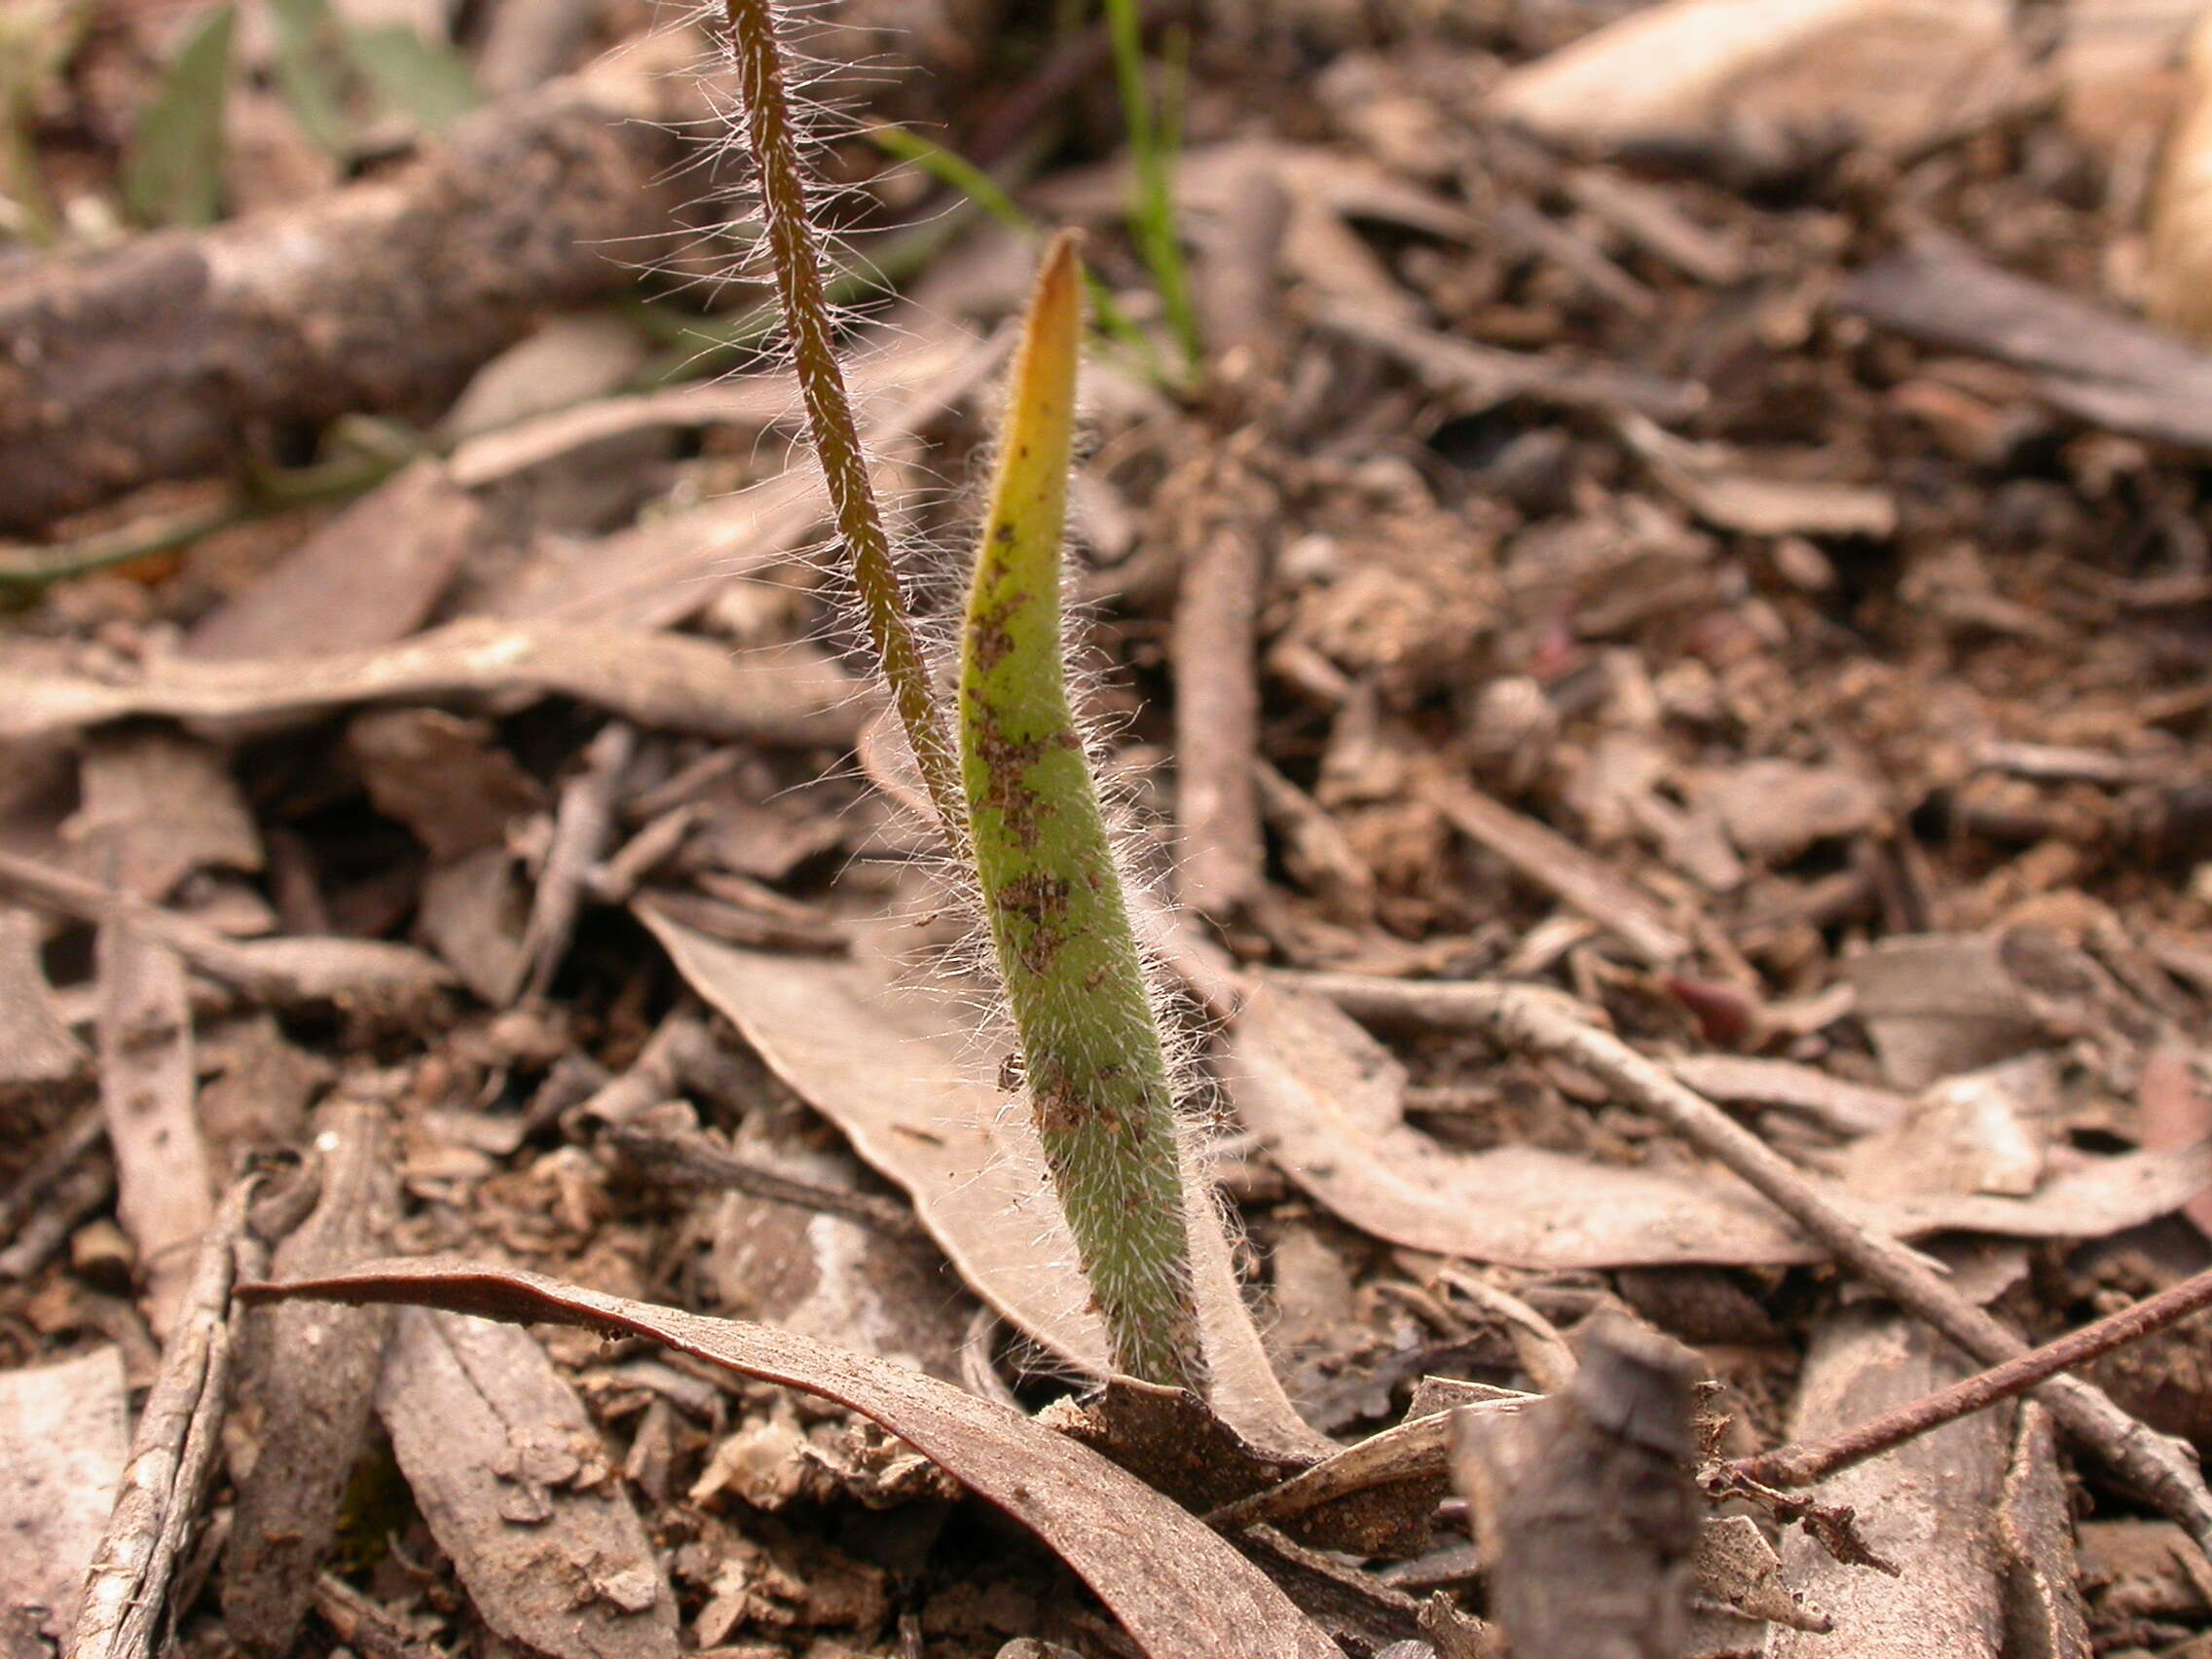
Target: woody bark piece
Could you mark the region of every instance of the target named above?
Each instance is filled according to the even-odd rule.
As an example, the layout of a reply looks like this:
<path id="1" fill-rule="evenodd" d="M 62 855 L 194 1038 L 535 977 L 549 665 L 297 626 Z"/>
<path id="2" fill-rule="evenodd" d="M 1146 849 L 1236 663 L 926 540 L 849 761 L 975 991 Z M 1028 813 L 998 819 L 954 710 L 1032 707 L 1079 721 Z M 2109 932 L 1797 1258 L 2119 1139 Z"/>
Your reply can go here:
<path id="1" fill-rule="evenodd" d="M 2055 1421 L 2046 1407 L 2027 1400 L 2016 1411 L 2008 1471 L 1997 1514 L 1997 1532 L 2005 1549 L 2004 1597 L 2008 1635 L 2007 1651 L 2023 1659 L 2090 1659 L 2093 1649 L 2083 1599 L 2068 1484 L 2058 1458 Z"/>
<path id="2" fill-rule="evenodd" d="M 478 112 L 414 166 L 309 203 L 199 233 L 160 232 L 87 260 L 36 265 L 0 286 L 0 533 L 24 533 L 139 485 L 224 465 L 240 458 L 252 433 L 279 423 L 317 423 L 353 410 L 427 415 L 455 392 L 472 369 L 524 331 L 544 311 L 622 288 L 674 232 L 686 184 L 673 176 L 684 153 L 672 83 L 632 67 L 582 74 Z"/>
<path id="3" fill-rule="evenodd" d="M 1868 1545 L 1900 1570 L 1895 1578 L 1838 1563 L 1802 1531 L 1793 1530 L 1782 1547 L 1788 1581 L 1829 1614 L 1835 1629 L 1829 1636 L 1779 1630 L 1769 1651 L 1781 1659 L 1847 1652 L 1862 1659 L 1900 1659 L 1937 1652 L 1960 1659 L 1994 1659 L 2003 1650 L 2003 1597 L 1995 1565 L 2002 1559 L 1994 1524 L 2010 1440 L 2009 1412 L 1998 1411 L 1961 1419 L 1838 1476 L 1821 1488 L 1822 1502 L 1851 1505 Z M 1961 1377 L 1971 1368 L 1951 1345 L 1912 1319 L 1877 1308 L 1836 1314 L 1817 1335 L 1800 1388 L 1791 1433 L 1817 1436 L 1853 1423 Z"/>
<path id="4" fill-rule="evenodd" d="M 1618 1314 L 1594 1319 L 1582 1341 L 1582 1366 L 1567 1389 L 1517 1415 L 1456 1413 L 1455 1475 L 1466 1495 L 1480 1554 L 1490 1567 L 1490 1608 L 1509 1637 L 1516 1659 L 1676 1659 L 1685 1646 L 1692 1559 L 1698 1549 L 1701 1506 L 1691 1478 L 1693 1384 L 1701 1367 L 1688 1350 Z"/>
<path id="5" fill-rule="evenodd" d="M 240 1483 L 235 1520 L 223 1565 L 221 1599 L 226 1627 L 249 1651 L 279 1654 L 289 1649 L 313 1593 L 317 1567 L 336 1531 L 340 1502 L 368 1427 L 391 1309 L 299 1302 L 251 1310 L 244 1329 L 248 1357 L 240 1408 L 258 1448 L 251 1467 Z M 323 1113 L 315 1145 L 322 1154 L 320 1191 L 314 1211 L 276 1251 L 273 1269 L 285 1277 L 339 1272 L 376 1253 L 396 1210 L 397 1189 L 383 1108 L 344 1101 Z"/>

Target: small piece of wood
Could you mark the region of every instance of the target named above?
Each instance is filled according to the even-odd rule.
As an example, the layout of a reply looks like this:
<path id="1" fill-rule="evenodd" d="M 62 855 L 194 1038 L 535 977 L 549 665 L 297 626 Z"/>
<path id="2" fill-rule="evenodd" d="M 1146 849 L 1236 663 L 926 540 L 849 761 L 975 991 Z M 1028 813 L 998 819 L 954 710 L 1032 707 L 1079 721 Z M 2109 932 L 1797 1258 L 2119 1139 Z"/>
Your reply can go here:
<path id="1" fill-rule="evenodd" d="M 1701 1505 L 1691 1477 L 1693 1383 L 1702 1369 L 1687 1349 L 1621 1315 L 1604 1312 L 1586 1325 L 1576 1378 L 1565 1390 L 1512 1417 L 1457 1412 L 1454 1473 L 1467 1500 L 1480 1553 L 1490 1566 L 1489 1607 L 1510 1639 L 1515 1659 L 1677 1659 L 1686 1641 L 1691 1563 L 1700 1542 Z"/>

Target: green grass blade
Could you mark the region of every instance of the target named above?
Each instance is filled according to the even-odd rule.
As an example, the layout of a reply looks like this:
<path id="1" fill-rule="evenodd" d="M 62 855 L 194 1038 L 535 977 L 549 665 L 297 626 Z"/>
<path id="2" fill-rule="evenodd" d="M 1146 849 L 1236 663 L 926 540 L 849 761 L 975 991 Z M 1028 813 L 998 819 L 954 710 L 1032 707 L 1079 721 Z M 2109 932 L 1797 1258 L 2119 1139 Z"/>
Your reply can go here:
<path id="1" fill-rule="evenodd" d="M 1074 237 L 1061 236 L 1048 251 L 1013 374 L 1002 446 L 967 615 L 959 696 L 962 773 L 978 882 L 1018 1039 L 1040 1139 L 1119 1369 L 1154 1382 L 1201 1388 L 1204 1375 L 1190 1284 L 1189 1244 L 1171 1084 L 1124 891 L 1065 683 L 1059 574 L 1083 322 L 1082 274 Z"/>
<path id="2" fill-rule="evenodd" d="M 1131 214 L 1131 232 L 1161 298 L 1163 313 L 1193 375 L 1199 369 L 1202 349 L 1188 274 L 1175 225 L 1173 166 L 1180 136 L 1180 114 L 1164 119 L 1157 114 L 1142 55 L 1140 0 L 1105 0 L 1120 97 L 1136 175 L 1136 190 Z"/>
<path id="3" fill-rule="evenodd" d="M 866 129 L 866 137 L 892 159 L 918 166 L 939 181 L 973 201 L 984 213 L 1002 226 L 1027 235 L 1036 230 L 1034 222 L 992 176 L 962 156 L 897 124 L 879 122 Z"/>
<path id="4" fill-rule="evenodd" d="M 201 226 L 214 222 L 221 212 L 224 115 L 235 11 L 228 3 L 215 9 L 188 35 L 165 74 L 157 95 L 138 117 L 122 171 L 123 194 L 129 215 L 139 224 L 149 226 Z"/>
<path id="5" fill-rule="evenodd" d="M 993 177 L 963 157 L 899 125 L 884 123 L 868 128 L 866 136 L 893 159 L 918 166 L 940 183 L 957 191 L 997 224 L 1025 236 L 1040 236 L 1036 222 Z M 1144 373 L 1157 382 L 1167 383 L 1150 339 L 1122 312 L 1105 283 L 1087 272 L 1085 280 L 1092 311 L 1101 330 L 1133 356 Z"/>

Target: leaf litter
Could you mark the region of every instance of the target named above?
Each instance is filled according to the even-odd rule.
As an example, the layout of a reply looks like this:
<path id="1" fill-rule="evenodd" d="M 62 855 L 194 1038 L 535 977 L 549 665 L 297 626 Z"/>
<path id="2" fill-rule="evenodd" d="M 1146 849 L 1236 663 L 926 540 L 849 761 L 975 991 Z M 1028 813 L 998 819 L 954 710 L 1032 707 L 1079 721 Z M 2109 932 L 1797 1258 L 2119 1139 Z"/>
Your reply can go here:
<path id="1" fill-rule="evenodd" d="M 1331 1656 L 1336 1650 L 1251 1567 L 1173 1503 L 1061 1436 L 942 1382 L 792 1333 L 654 1308 L 512 1272 L 466 1267 L 444 1269 L 416 1259 L 356 1270 L 349 1274 L 260 1287 L 248 1294 L 264 1298 L 309 1296 L 443 1306 L 450 1313 L 579 1324 L 602 1332 L 638 1334 L 747 1375 L 827 1395 L 865 1414 L 937 1460 L 964 1483 L 1039 1530 L 1104 1599 L 1147 1652 L 1164 1659 L 1226 1659 L 1259 1641 L 1286 1655 Z"/>

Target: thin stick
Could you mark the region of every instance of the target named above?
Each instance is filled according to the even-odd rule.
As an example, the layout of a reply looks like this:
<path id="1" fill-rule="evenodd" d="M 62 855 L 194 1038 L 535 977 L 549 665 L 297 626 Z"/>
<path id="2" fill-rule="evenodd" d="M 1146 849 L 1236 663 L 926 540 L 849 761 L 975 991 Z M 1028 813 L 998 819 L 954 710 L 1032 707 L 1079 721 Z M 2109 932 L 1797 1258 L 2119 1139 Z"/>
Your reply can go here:
<path id="1" fill-rule="evenodd" d="M 746 137 L 756 166 L 776 287 L 818 461 L 823 469 L 839 536 L 845 541 L 866 623 L 929 794 L 947 834 L 959 841 L 965 818 L 958 764 L 923 651 L 914 632 L 844 381 L 824 282 L 820 239 L 812 221 L 771 0 L 725 0 Z"/>
<path id="2" fill-rule="evenodd" d="M 200 1245 L 184 1305 L 142 1412 L 114 1505 L 83 1588 L 68 1647 L 69 1659 L 147 1659 L 156 1646 L 162 1613 L 220 1440 L 232 1355 L 230 1318 L 236 1256 L 245 1242 L 247 1209 L 258 1182 L 251 1176 L 234 1185 Z"/>
<path id="3" fill-rule="evenodd" d="M 1246 518 L 1242 510 L 1268 504 L 1268 494 L 1236 458 L 1209 471 L 1207 494 L 1221 510 L 1207 519 L 1185 564 L 1172 635 L 1182 854 L 1178 871 L 1183 900 L 1212 917 L 1226 920 L 1264 890 L 1265 846 L 1254 768 L 1259 750 L 1261 703 L 1255 654 L 1267 557 L 1260 534 L 1263 512 Z"/>
<path id="4" fill-rule="evenodd" d="M 910 1209 L 902 1203 L 869 1194 L 837 1189 L 821 1183 L 795 1179 L 743 1160 L 696 1130 L 653 1128 L 632 1123 L 611 1124 L 607 1136 L 616 1152 L 647 1177 L 666 1183 L 721 1186 L 756 1198 L 836 1216 L 889 1236 L 922 1238 L 929 1236 Z"/>
<path id="5" fill-rule="evenodd" d="M 1697 1149 L 1739 1175 L 1858 1272 L 1977 1359 L 1993 1365 L 2016 1360 L 2029 1351 L 2026 1344 L 1948 1284 L 1899 1240 L 1865 1226 L 1764 1143 L 1658 1065 L 1589 1023 L 1571 1000 L 1541 987 L 1479 982 L 1417 983 L 1343 975 L 1297 975 L 1283 979 L 1332 1000 L 1356 1017 L 1483 1031 L 1504 1045 L 1560 1057 L 1607 1082 L 1625 1099 L 1650 1113 Z M 2212 1499 L 2190 1449 L 2128 1416 L 2097 1387 L 2078 1378 L 2058 1374 L 2040 1382 L 2036 1392 L 2062 1424 L 2126 1483 L 2178 1523 L 2207 1552 L 2212 1554 Z"/>
<path id="6" fill-rule="evenodd" d="M 1813 1484 L 1960 1418 L 2018 1395 L 2048 1380 L 2212 1307 L 2212 1269 L 2020 1356 L 1889 1411 L 1825 1440 L 1791 1444 L 1727 1464 L 1727 1473 L 1767 1487 L 1789 1488 Z"/>

